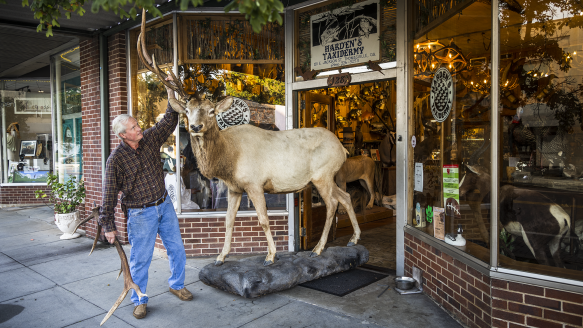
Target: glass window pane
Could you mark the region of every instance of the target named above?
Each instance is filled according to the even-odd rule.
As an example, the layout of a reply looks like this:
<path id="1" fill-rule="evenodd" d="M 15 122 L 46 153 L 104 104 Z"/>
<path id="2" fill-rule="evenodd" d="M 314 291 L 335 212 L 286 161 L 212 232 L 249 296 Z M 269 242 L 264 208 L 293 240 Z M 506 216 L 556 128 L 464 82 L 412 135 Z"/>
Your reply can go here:
<path id="1" fill-rule="evenodd" d="M 0 90 L 0 100 L 2 104 L 2 130 L 6 138 L 2 137 L 2 176 L 0 181 L 4 183 L 46 183 L 48 174 L 52 169 L 51 107 L 50 96 L 50 84 L 48 79 L 28 79 L 12 79 L 3 82 L 5 90 Z"/>
<path id="2" fill-rule="evenodd" d="M 530 2 L 519 0 L 511 4 L 501 2 L 500 10 L 501 46 L 500 83 L 500 158 L 500 247 L 499 266 L 571 279 L 583 280 L 583 253 L 580 243 L 583 239 L 583 196 L 582 189 L 583 157 L 580 146 L 583 142 L 582 119 L 583 106 L 581 93 L 583 69 L 583 43 L 581 7 L 574 1 L 560 1 Z"/>
<path id="3" fill-rule="evenodd" d="M 446 19 L 435 28 L 428 30 L 419 22 L 413 57 L 414 71 L 413 116 L 416 144 L 414 148 L 415 188 L 413 195 L 413 207 L 409 221 L 410 225 L 428 234 L 455 246 L 485 262 L 489 262 L 490 226 L 490 143 L 491 125 L 490 120 L 491 62 L 490 58 L 491 38 L 491 6 L 484 2 L 474 2 L 460 11 L 443 13 Z"/>
<path id="4" fill-rule="evenodd" d="M 188 64 L 180 66 L 180 74 L 183 78 L 186 92 L 193 95 L 196 90 L 205 94 L 205 98 L 217 103 L 226 96 L 232 96 L 241 99 L 250 110 L 250 123 L 264 129 L 276 131 L 285 129 L 284 120 L 277 120 L 278 116 L 284 117 L 285 84 L 284 86 L 283 64 Z M 204 177 L 198 169 L 195 157 L 191 147 L 188 121 L 184 115 L 180 122 L 180 144 L 181 154 L 184 159 L 181 176 L 185 186 L 182 197 L 182 212 L 205 210 L 227 211 L 228 188 L 220 179 Z M 269 194 L 265 194 L 268 210 L 286 210 L 286 194 Z M 254 210 L 253 203 L 244 192 L 239 210 Z"/>
<path id="5" fill-rule="evenodd" d="M 62 181 L 74 176 L 78 181 L 83 178 L 82 159 L 83 155 L 82 148 L 81 89 L 80 73 L 79 69 L 80 61 L 79 47 L 67 51 L 53 58 L 54 81 L 53 82 L 53 100 L 55 109 L 54 125 L 55 123 L 55 154 L 57 159 L 55 167 Z"/>

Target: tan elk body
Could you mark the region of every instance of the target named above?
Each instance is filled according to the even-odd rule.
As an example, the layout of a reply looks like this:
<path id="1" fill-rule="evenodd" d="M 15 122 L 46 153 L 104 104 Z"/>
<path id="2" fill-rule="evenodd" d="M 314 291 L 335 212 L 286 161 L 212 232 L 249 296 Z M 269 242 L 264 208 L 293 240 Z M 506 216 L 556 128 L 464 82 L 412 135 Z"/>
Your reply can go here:
<path id="1" fill-rule="evenodd" d="M 217 104 L 202 99 L 198 95 L 189 97 L 184 93 L 181 81 L 171 72 L 172 80 L 166 80 L 167 75 L 157 67 L 155 58 L 150 58 L 146 50 L 145 42 L 142 38 L 146 35 L 144 18 L 138 42 L 138 55 L 148 69 L 155 73 L 164 84 L 178 93 L 184 101 L 169 99 L 171 105 L 174 110 L 187 115 L 190 129 L 191 144 L 201 173 L 208 178 L 216 177 L 224 181 L 228 188 L 228 208 L 226 216 L 226 232 L 223 250 L 217 257 L 215 264 L 220 266 L 230 251 L 231 240 L 235 219 L 243 193 L 246 192 L 254 204 L 260 224 L 264 231 L 268 242 L 268 252 L 264 264 L 269 265 L 275 262 L 276 249 L 270 229 L 264 193 L 285 193 L 296 192 L 313 185 L 317 188 L 327 206 L 327 217 L 322 236 L 313 251 L 312 255 L 320 255 L 325 246 L 334 215 L 339 202 L 347 209 L 354 229 L 354 233 L 348 245 L 355 245 L 360 237 L 360 232 L 349 194 L 339 188 L 334 179 L 346 159 L 346 151 L 333 133 L 323 128 L 298 129 L 282 131 L 267 131 L 251 125 L 243 125 L 230 127 L 221 131 L 218 126 L 215 115 L 230 108 L 233 101 L 233 97 L 228 97 Z"/>

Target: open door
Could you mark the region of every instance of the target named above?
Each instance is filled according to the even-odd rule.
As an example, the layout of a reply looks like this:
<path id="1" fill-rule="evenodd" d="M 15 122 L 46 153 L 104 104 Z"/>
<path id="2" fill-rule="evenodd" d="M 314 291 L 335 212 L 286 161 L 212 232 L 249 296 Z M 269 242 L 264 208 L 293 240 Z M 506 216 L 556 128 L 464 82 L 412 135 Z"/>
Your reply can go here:
<path id="1" fill-rule="evenodd" d="M 305 189 L 302 194 L 303 202 L 303 206 L 301 216 L 301 244 L 303 249 L 307 250 L 315 247 L 321 237 L 324 227 L 326 219 L 326 207 L 323 201 L 320 197 L 316 188 L 312 186 Z M 305 98 L 305 109 L 303 113 L 304 128 L 317 127 L 323 127 L 329 129 L 333 134 L 335 131 L 335 122 L 336 120 L 334 103 L 335 98 L 332 96 L 307 92 Z"/>

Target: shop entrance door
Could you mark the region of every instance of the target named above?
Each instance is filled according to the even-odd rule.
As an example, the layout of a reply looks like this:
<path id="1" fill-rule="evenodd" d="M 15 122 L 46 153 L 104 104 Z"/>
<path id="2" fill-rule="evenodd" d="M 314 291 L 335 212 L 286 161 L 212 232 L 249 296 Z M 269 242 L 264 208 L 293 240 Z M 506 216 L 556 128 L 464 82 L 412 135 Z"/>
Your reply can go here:
<path id="1" fill-rule="evenodd" d="M 303 190 L 303 212 L 301 218 L 302 233 L 301 242 L 302 248 L 306 250 L 310 249 L 316 246 L 322 234 L 326 219 L 326 206 L 317 193 L 317 189 L 310 187 Z M 303 118 L 304 128 L 315 127 L 323 127 L 329 129 L 333 134 L 335 131 L 335 98 L 327 95 L 308 92 L 306 93 L 305 108 Z"/>

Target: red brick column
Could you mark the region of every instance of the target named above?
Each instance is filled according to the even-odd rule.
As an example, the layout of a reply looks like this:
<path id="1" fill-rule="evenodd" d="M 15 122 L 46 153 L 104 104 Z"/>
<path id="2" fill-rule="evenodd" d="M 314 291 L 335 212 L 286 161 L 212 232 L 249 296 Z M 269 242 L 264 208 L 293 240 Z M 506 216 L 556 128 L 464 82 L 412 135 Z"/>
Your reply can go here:
<path id="1" fill-rule="evenodd" d="M 126 43 L 125 32 L 120 32 L 108 38 L 109 84 L 109 124 L 108 128 L 110 143 L 110 152 L 119 145 L 120 141 L 114 133 L 111 127 L 114 118 L 121 114 L 128 114 L 127 100 L 127 72 L 126 49 Z M 118 237 L 121 243 L 128 243 L 127 232 L 127 221 L 122 213 L 119 202 L 116 211 L 115 218 L 116 226 L 118 230 Z"/>
<path id="2" fill-rule="evenodd" d="M 80 42 L 80 72 L 82 99 L 82 122 L 83 164 L 83 168 L 86 190 L 85 211 L 85 215 L 90 215 L 94 202 L 101 206 L 101 153 L 100 136 L 101 132 L 100 113 L 99 41 L 97 37 Z M 92 238 L 96 235 L 97 220 L 92 220 L 83 225 L 87 236 Z"/>
<path id="3" fill-rule="evenodd" d="M 86 184 L 87 193 L 85 211 L 89 214 L 94 202 L 98 205 L 102 205 L 102 174 L 101 155 L 103 147 L 101 145 L 101 134 L 99 56 L 99 42 L 98 37 L 80 42 L 81 58 L 81 67 L 82 107 L 84 173 Z M 111 123 L 116 116 L 123 113 L 127 113 L 127 86 L 125 33 L 121 32 L 108 38 L 108 62 L 109 112 L 110 120 L 107 130 L 110 135 L 110 152 L 120 143 L 111 130 Z M 119 240 L 123 243 L 127 243 L 127 228 L 125 219 L 118 204 L 116 210 L 115 219 Z M 97 221 L 92 220 L 85 225 L 88 237 L 95 237 Z"/>

